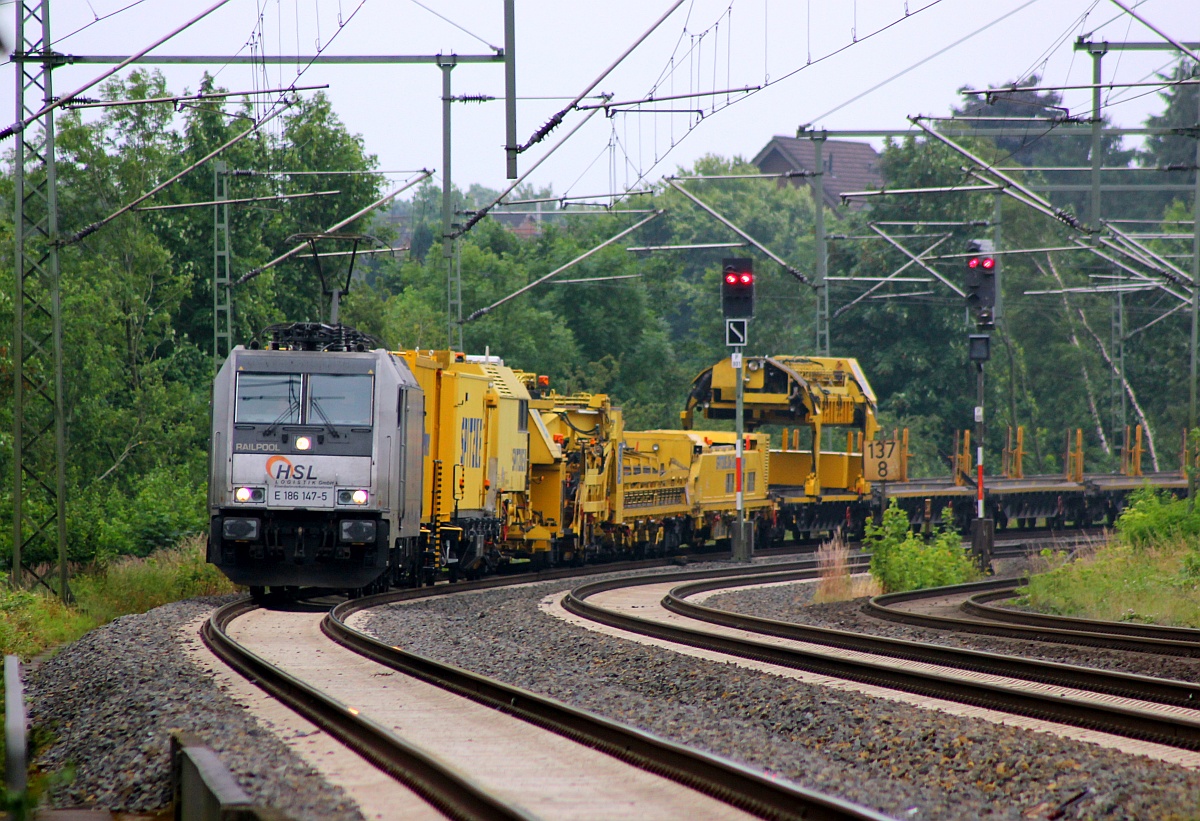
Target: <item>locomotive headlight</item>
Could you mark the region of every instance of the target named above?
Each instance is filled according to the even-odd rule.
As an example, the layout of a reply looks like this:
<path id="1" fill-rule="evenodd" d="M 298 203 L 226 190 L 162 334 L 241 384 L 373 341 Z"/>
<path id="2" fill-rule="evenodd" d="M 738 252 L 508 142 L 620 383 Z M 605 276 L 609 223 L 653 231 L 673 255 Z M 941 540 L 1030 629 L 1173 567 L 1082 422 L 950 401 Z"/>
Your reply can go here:
<path id="1" fill-rule="evenodd" d="M 338 493 L 337 501 L 339 505 L 365 505 L 369 500 L 369 492 L 364 489 L 340 489 Z"/>
<path id="2" fill-rule="evenodd" d="M 264 501 L 265 497 L 265 492 L 263 488 L 249 487 L 237 487 L 234 492 L 234 498 L 237 503 L 260 503 Z"/>
<path id="3" fill-rule="evenodd" d="M 312 446 L 312 439 L 308 436 L 300 436 L 295 439 L 295 446 L 297 450 L 304 451 L 310 450 Z"/>

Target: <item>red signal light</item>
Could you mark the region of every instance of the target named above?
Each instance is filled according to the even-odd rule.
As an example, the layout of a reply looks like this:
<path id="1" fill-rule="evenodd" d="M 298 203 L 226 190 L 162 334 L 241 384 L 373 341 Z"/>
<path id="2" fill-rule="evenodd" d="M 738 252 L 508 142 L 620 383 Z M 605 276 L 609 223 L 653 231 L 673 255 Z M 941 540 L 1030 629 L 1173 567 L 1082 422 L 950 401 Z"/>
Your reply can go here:
<path id="1" fill-rule="evenodd" d="M 980 265 L 980 259 L 977 257 L 971 257 L 967 263 L 968 267 L 974 269 Z"/>
<path id="2" fill-rule="evenodd" d="M 993 269 L 995 265 L 995 259 L 990 257 L 988 258 L 984 258 L 981 263 L 983 268 L 989 270 Z"/>
<path id="3" fill-rule="evenodd" d="M 725 318 L 749 318 L 754 316 L 754 293 L 755 285 L 752 259 L 747 258 L 727 258 L 722 261 L 721 301 L 722 311 Z"/>

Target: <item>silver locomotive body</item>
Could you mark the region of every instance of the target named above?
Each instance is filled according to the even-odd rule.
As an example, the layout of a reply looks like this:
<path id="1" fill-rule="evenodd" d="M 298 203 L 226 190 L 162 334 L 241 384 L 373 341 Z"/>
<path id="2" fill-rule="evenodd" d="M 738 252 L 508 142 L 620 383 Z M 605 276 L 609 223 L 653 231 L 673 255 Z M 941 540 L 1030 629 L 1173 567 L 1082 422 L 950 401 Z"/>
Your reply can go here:
<path id="1" fill-rule="evenodd" d="M 255 587 L 313 586 L 345 589 L 364 588 L 402 579 L 413 571 L 420 528 L 423 433 L 423 395 L 405 362 L 384 351 L 250 350 L 237 346 L 215 379 L 209 489 L 210 529 L 207 558 L 235 583 Z"/>

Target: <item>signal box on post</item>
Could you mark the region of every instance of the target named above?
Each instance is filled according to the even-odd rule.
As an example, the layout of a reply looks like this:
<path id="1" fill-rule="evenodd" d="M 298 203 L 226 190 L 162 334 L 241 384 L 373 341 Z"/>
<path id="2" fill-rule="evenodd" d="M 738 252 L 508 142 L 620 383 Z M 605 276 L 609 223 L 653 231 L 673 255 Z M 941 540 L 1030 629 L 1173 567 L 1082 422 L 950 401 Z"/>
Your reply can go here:
<path id="1" fill-rule="evenodd" d="M 993 241 L 987 239 L 972 239 L 967 242 L 967 268 L 965 280 L 967 302 L 975 314 L 976 320 L 980 327 L 987 328 L 994 327 L 994 308 L 996 300 L 996 264 Z"/>
<path id="2" fill-rule="evenodd" d="M 752 260 L 748 258 L 727 258 L 722 261 L 721 299 L 723 316 L 728 319 L 752 318 L 754 314 L 754 291 L 755 287 Z"/>

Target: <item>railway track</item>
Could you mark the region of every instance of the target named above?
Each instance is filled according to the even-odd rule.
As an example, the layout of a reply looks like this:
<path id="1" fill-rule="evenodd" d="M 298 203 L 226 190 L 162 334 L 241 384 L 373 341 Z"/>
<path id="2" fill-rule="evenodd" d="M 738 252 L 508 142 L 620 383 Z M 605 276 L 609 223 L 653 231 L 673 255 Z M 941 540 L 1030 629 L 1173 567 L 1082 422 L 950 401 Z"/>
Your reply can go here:
<path id="1" fill-rule="evenodd" d="M 506 820 L 529 818 L 526 814 L 509 807 L 472 781 L 399 738 L 352 707 L 329 696 L 300 677 L 273 663 L 230 635 L 229 628 L 235 620 L 261 609 L 247 598 L 218 609 L 203 627 L 202 635 L 209 648 L 228 665 L 389 775 L 408 786 L 448 817 Z"/>
<path id="2" fill-rule="evenodd" d="M 890 594 L 874 597 L 863 606 L 864 612 L 875 617 L 920 627 L 1033 641 L 1077 645 L 1171 656 L 1200 658 L 1200 630 L 1183 628 L 1070 618 L 1021 611 L 995 606 L 991 602 L 1013 599 L 1024 578 L 993 579 L 951 588 Z"/>
<path id="3" fill-rule="evenodd" d="M 675 818 L 882 819 L 875 812 L 783 782 L 725 760 L 693 750 L 507 685 L 385 645 L 346 623 L 359 610 L 435 592 L 428 590 L 391 593 L 347 602 L 328 613 L 270 611 L 243 600 L 216 611 L 203 629 L 204 640 L 224 661 L 408 787 L 449 817 L 470 819 L 585 818 Z M 472 585 L 455 586 L 453 592 L 469 589 Z"/>
<path id="4" fill-rule="evenodd" d="M 686 572 L 651 578 L 592 582 L 575 589 L 561 603 L 568 612 L 612 627 L 702 649 L 1025 716 L 1195 751 L 1200 747 L 1200 685 L 873 636 L 770 620 L 718 610 L 688 601 L 688 597 L 717 589 L 812 578 L 812 571 L 750 572 L 739 578 L 699 578 Z M 661 599 L 663 607 L 656 613 L 651 605 Z M 626 593 L 644 587 L 644 594 Z"/>
<path id="5" fill-rule="evenodd" d="M 553 797 L 507 793 L 464 773 L 476 771 L 478 762 L 446 766 L 447 756 L 388 728 L 394 725 L 375 711 L 371 696 L 342 682 L 340 696 L 323 683 L 311 681 L 305 669 L 289 668 L 278 647 L 267 651 L 238 634 L 249 616 L 289 619 L 284 631 L 291 637 L 302 633 L 295 626 L 307 621 L 307 633 L 324 635 L 357 655 L 374 670 L 364 675 L 380 680 L 396 672 L 531 727 L 588 748 L 679 789 L 682 802 L 665 811 L 664 816 L 803 818 L 871 818 L 882 817 L 850 804 L 788 785 L 713 757 L 693 751 L 500 683 L 388 646 L 355 629 L 348 621 L 357 613 L 379 605 L 520 583 L 664 566 L 668 561 L 652 560 L 586 568 L 545 571 L 533 578 L 514 576 L 386 594 L 347 602 L 323 617 L 308 613 L 272 613 L 245 601 L 221 609 L 204 626 L 205 641 L 226 662 L 404 785 L 445 815 L 457 818 L 539 818 L 538 801 L 554 801 Z M 772 567 L 778 572 L 814 576 L 816 564 L 811 557 Z M 997 545 L 999 557 L 1019 556 L 1029 549 L 1024 540 Z M 740 567 L 702 573 L 713 581 L 744 573 Z M 631 775 L 618 776 L 619 790 L 627 793 Z M 857 569 L 864 568 L 868 557 L 859 553 L 852 560 Z M 322 666 L 344 672 L 355 665 L 334 663 Z M 776 548 L 759 555 L 785 555 L 789 550 Z M 287 652 L 297 653 L 299 645 L 289 638 Z M 529 760 L 535 751 L 506 757 Z M 636 817 L 647 817 L 647 808 L 639 805 Z M 579 818 L 598 814 L 594 805 Z M 658 787 L 649 791 L 660 796 L 669 791 Z M 712 810 L 697 809 L 697 797 Z M 549 744 L 543 740 L 532 747 L 544 750 Z M 560 807 L 548 815 L 564 817 Z M 455 720 L 446 718 L 440 726 L 451 726 Z M 560 757 L 576 761 L 577 752 Z M 611 806 L 598 812 L 610 816 Z"/>

